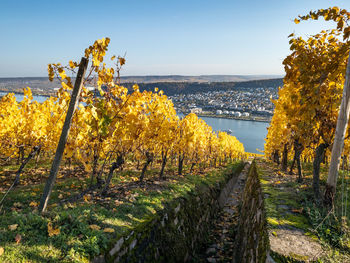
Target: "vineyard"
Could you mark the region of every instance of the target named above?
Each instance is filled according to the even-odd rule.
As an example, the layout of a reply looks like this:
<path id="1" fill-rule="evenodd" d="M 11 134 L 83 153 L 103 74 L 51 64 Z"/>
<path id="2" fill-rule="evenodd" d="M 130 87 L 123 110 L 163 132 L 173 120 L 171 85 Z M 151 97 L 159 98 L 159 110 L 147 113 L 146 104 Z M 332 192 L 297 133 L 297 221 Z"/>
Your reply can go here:
<path id="1" fill-rule="evenodd" d="M 291 53 L 283 61 L 285 76 L 278 92 L 278 99 L 273 101 L 275 108 L 265 141 L 264 155 L 246 153 L 241 142 L 225 132 L 216 132 L 193 112 L 180 118 L 171 100 L 158 87 L 141 91 L 138 85 L 124 87 L 120 82 L 121 70 L 126 62 L 123 56 L 107 56 L 110 39 L 104 38 L 96 41 L 86 49 L 80 62 L 70 61 L 65 65 L 58 63 L 48 65 L 49 81 L 57 80 L 62 84 L 56 95 L 41 103 L 34 101 L 30 87 L 24 88 L 24 100 L 18 101 L 12 92 L 0 98 L 0 262 L 88 262 L 102 256 L 104 260 L 114 260 L 116 252 L 123 256 L 138 245 L 142 251 L 161 227 L 175 232 L 187 248 L 193 249 L 201 223 L 210 225 L 209 211 L 216 213 L 216 198 L 220 199 L 221 191 L 231 195 L 239 176 L 239 184 L 231 207 L 221 216 L 228 225 L 236 225 L 237 229 L 217 230 L 218 241 L 224 234 L 231 235 L 228 244 L 232 247 L 225 252 L 234 255 L 236 230 L 243 234 L 248 227 L 237 226 L 244 223 L 240 212 L 242 202 L 248 210 L 257 201 L 261 212 L 246 212 L 247 218 L 259 223 L 266 239 L 268 232 L 271 246 L 271 256 L 284 262 L 311 262 L 311 258 L 321 262 L 347 262 L 350 257 L 350 232 L 349 228 L 350 198 L 350 129 L 348 125 L 350 109 L 350 11 L 334 7 L 310 12 L 295 19 L 295 24 L 321 19 L 328 21 L 334 27 L 304 38 L 293 33 L 288 36 Z M 165 240 L 172 240 L 171 233 L 157 233 Z M 192 207 L 196 207 L 198 225 L 191 215 Z M 186 216 L 190 217 L 190 224 L 197 230 L 193 232 L 186 225 Z M 194 238 L 189 245 L 184 233 L 190 233 Z M 207 248 L 215 251 L 220 259 L 218 244 Z M 150 233 L 141 229 L 147 224 L 152 226 Z M 168 226 L 164 223 L 170 213 L 173 217 Z M 294 248 L 304 252 L 294 258 Z M 259 237 L 251 234 L 249 238 L 259 242 Z M 245 162 L 249 159 L 256 159 L 251 166 Z M 269 256 L 269 251 L 263 251 L 263 258 Z M 216 227 L 226 225 L 217 220 Z M 209 261 L 206 251 L 202 259 Z M 126 252 L 119 251 L 123 244 Z M 293 238 L 283 238 L 286 233 Z M 160 257 L 156 248 L 155 258 Z M 246 181 L 252 184 L 246 189 Z M 231 189 L 224 188 L 231 183 Z M 142 236 L 146 232 L 151 236 Z"/>
<path id="2" fill-rule="evenodd" d="M 212 128 L 194 114 L 190 114 L 181 119 L 177 115 L 172 103 L 162 91 L 146 92 L 140 92 L 136 84 L 131 92 L 123 86 L 118 85 L 119 69 L 125 62 L 124 58 L 117 57 L 116 70 L 107 67 L 103 61 L 109 42 L 107 38 L 95 42 L 91 47 L 85 50 L 85 57 L 90 59 L 92 63 L 88 75 L 96 75 L 99 92 L 99 96 L 95 96 L 93 92 L 83 88 L 78 109 L 73 118 L 64 154 L 65 162 L 72 162 L 81 167 L 91 175 L 91 180 L 101 184 L 103 180 L 106 189 L 114 170 L 120 168 L 124 162 L 128 161 L 138 163 L 142 162 L 143 167 L 139 178 L 142 182 L 147 168 L 150 163 L 161 162 L 160 178 L 164 177 L 164 169 L 169 159 L 178 159 L 178 173 L 182 175 L 182 168 L 184 163 L 191 165 L 191 172 L 195 166 L 215 166 L 217 162 L 222 162 L 244 157 L 244 149 L 242 144 L 234 137 L 223 132 L 213 133 Z M 16 160 L 21 163 L 26 158 L 53 158 L 58 143 L 70 97 L 70 92 L 73 88 L 70 78 L 65 71 L 73 71 L 80 64 L 70 61 L 68 66 L 53 64 L 48 67 L 50 80 L 56 77 L 60 79 L 62 87 L 58 92 L 56 97 L 51 97 L 42 103 L 34 102 L 29 88 L 24 91 L 25 99 L 18 103 L 13 93 L 2 98 L 0 105 L 1 118 L 0 135 L 1 146 L 0 155 L 4 163 Z M 109 172 L 108 177 L 104 172 L 107 168 Z M 106 90 L 100 88 L 105 84 Z M 85 81 L 90 81 L 88 76 Z M 118 75 L 114 76 L 115 71 Z"/>
<path id="3" fill-rule="evenodd" d="M 348 122 L 349 114 L 348 107 L 350 72 L 349 54 L 350 50 L 350 13 L 344 9 L 335 7 L 308 12 L 310 13 L 300 16 L 294 20 L 295 24 L 303 23 L 308 20 L 316 20 L 322 18 L 334 27 L 309 36 L 305 39 L 294 34 L 289 35 L 289 41 L 291 54 L 286 57 L 283 62 L 286 74 L 283 81 L 283 85 L 279 90 L 279 98 L 274 101 L 275 109 L 273 117 L 269 127 L 265 145 L 265 157 L 279 165 L 279 173 L 290 178 L 294 169 L 297 169 L 296 183 L 295 187 L 298 195 L 303 197 L 303 206 L 300 211 L 304 209 L 309 223 L 313 224 L 313 232 L 317 234 L 319 239 L 328 244 L 327 246 L 335 247 L 347 255 L 349 251 L 349 233 L 348 229 L 349 219 L 348 191 L 350 146 Z"/>
<path id="4" fill-rule="evenodd" d="M 48 169 L 52 162 L 58 147 L 73 89 L 72 77 L 81 64 L 71 61 L 64 67 L 60 63 L 48 65 L 49 79 L 58 78 L 62 85 L 55 97 L 51 97 L 42 103 L 33 100 L 30 88 L 24 89 L 24 98 L 21 102 L 16 101 L 15 95 L 10 93 L 0 100 L 0 158 L 2 172 L 0 190 L 1 194 L 0 205 L 2 224 L 11 226 L 12 232 L 2 232 L 10 240 L 15 240 L 18 245 L 25 236 L 24 224 L 31 225 L 33 220 L 44 226 L 44 239 L 61 244 L 78 230 L 67 229 L 65 221 L 82 213 L 86 214 L 85 220 L 75 218 L 86 223 L 91 235 L 87 235 L 86 244 L 82 255 L 97 255 L 106 245 L 106 235 L 114 233 L 118 228 L 106 227 L 100 236 L 95 234 L 101 227 L 91 223 L 91 211 L 85 207 L 94 205 L 94 210 L 106 209 L 106 203 L 113 202 L 110 218 L 118 205 L 138 197 L 140 191 L 147 195 L 157 190 L 151 203 L 146 202 L 147 211 L 140 212 L 137 207 L 129 213 L 148 213 L 154 210 L 165 197 L 170 198 L 167 191 L 174 193 L 188 191 L 203 181 L 217 180 L 221 178 L 214 171 L 236 160 L 246 158 L 243 145 L 235 137 L 223 132 L 214 132 L 212 128 L 194 114 L 190 114 L 180 119 L 177 115 L 172 102 L 155 87 L 154 92 L 146 91 L 140 92 L 136 84 L 129 90 L 119 84 L 119 73 L 126 60 L 122 57 L 113 56 L 109 62 L 105 63 L 105 57 L 110 41 L 108 37 L 97 41 L 85 50 L 84 58 L 91 62 L 82 81 L 82 88 L 77 107 L 71 120 L 69 133 L 62 158 L 62 168 L 46 212 L 40 208 L 40 196 L 43 196 L 43 183 L 47 182 Z M 71 216 L 61 211 L 78 205 L 86 210 L 71 211 Z M 74 250 L 80 245 L 72 244 L 66 249 L 74 249 L 63 256 L 75 258 Z M 85 86 L 94 82 L 98 87 L 98 92 L 89 91 Z M 7 246 L 5 253 L 14 254 L 18 247 Z M 14 235 L 18 225 L 22 225 L 23 234 Z M 35 242 L 30 251 L 38 249 Z M 23 211 L 30 212 L 30 220 Z M 113 63 L 113 67 L 107 67 L 108 63 Z"/>
<path id="5" fill-rule="evenodd" d="M 342 98 L 346 70 L 350 47 L 350 28 L 349 24 L 350 14 L 346 10 L 335 7 L 323 10 L 312 11 L 307 15 L 295 19 L 295 23 L 311 19 L 316 20 L 322 16 L 327 21 L 336 21 L 336 27 L 332 29 L 323 31 L 306 39 L 291 34 L 289 43 L 292 52 L 283 62 L 286 73 L 283 86 L 279 91 L 279 99 L 274 101 L 275 111 L 269 128 L 265 146 L 265 155 L 279 163 L 281 155 L 283 171 L 287 169 L 287 161 L 292 157 L 291 171 L 296 161 L 299 175 L 298 182 L 302 181 L 301 161 L 313 162 L 313 186 L 316 199 L 320 198 L 319 179 L 320 162 L 329 162 L 331 155 L 331 148 L 333 144 L 337 122 L 337 118 Z M 343 155 L 344 163 L 348 163 L 350 141 L 348 134 L 345 138 Z M 335 184 L 329 185 L 335 192 Z"/>

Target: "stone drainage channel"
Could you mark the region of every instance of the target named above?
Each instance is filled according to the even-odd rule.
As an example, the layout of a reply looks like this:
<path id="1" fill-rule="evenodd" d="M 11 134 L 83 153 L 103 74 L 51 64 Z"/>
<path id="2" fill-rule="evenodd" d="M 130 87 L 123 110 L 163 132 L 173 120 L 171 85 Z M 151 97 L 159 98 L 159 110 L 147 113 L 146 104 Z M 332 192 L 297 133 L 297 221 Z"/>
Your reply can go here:
<path id="1" fill-rule="evenodd" d="M 213 227 L 209 235 L 208 241 L 205 246 L 203 246 L 196 257 L 193 262 L 208 262 L 212 263 L 217 262 L 232 262 L 235 243 L 235 234 L 239 220 L 239 205 L 241 201 L 246 179 L 250 164 L 247 164 L 244 169 L 240 174 L 234 186 L 231 191 L 223 208 L 218 215 L 218 217 L 214 219 Z"/>

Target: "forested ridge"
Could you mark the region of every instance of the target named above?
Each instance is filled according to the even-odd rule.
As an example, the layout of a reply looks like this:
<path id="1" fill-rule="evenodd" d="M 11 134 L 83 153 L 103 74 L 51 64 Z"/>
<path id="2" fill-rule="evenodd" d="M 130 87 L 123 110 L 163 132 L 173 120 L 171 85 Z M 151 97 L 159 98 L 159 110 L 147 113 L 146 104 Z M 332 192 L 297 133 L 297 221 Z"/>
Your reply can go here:
<path id="1" fill-rule="evenodd" d="M 138 86 L 141 91 L 152 91 L 156 87 L 163 91 L 167 95 L 169 96 L 177 94 L 188 94 L 204 92 L 222 91 L 237 90 L 243 90 L 246 88 L 267 88 L 272 87 L 277 88 L 283 84 L 283 79 L 280 78 L 278 79 L 256 80 L 239 82 L 211 82 L 207 83 L 189 82 L 167 82 L 145 83 L 139 83 Z M 133 83 L 126 83 L 122 85 L 124 85 L 130 89 L 132 87 Z"/>

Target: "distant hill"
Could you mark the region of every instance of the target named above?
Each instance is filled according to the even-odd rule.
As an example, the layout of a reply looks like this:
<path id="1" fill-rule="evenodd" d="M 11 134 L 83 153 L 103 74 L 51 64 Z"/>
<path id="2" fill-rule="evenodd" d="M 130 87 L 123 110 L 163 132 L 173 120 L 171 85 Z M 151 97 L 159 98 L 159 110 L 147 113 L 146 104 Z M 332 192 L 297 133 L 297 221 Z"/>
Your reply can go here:
<path id="1" fill-rule="evenodd" d="M 186 94 L 191 93 L 221 90 L 239 89 L 248 87 L 252 88 L 257 87 L 277 87 L 282 86 L 282 78 L 277 78 L 273 75 L 211 75 L 191 76 L 169 75 L 167 76 L 125 76 L 121 78 L 121 82 L 126 86 L 130 88 L 136 83 L 139 84 L 140 90 L 153 90 L 157 87 L 165 92 L 165 94 L 170 95 L 182 93 Z M 0 78 L 0 91 L 7 92 L 23 92 L 23 88 L 30 87 L 34 94 L 50 95 L 55 94 L 54 89 L 60 87 L 59 81 L 50 82 L 48 77 L 22 77 L 20 78 Z M 88 86 L 93 84 L 87 84 Z"/>
<path id="2" fill-rule="evenodd" d="M 168 82 L 146 83 L 137 83 L 141 91 L 145 90 L 149 91 L 153 91 L 156 86 L 159 90 L 163 90 L 166 95 L 185 94 L 189 94 L 201 92 L 217 91 L 238 90 L 243 90 L 247 88 L 277 88 L 283 85 L 283 78 L 279 78 L 275 79 L 255 80 L 250 81 L 232 82 L 211 82 L 207 83 L 193 82 Z M 132 88 L 133 83 L 124 83 L 123 85 L 129 88 Z"/>
<path id="3" fill-rule="evenodd" d="M 161 76 L 121 76 L 121 83 L 146 83 L 169 82 L 201 82 L 199 83 L 206 82 L 238 82 L 254 80 L 281 78 L 283 76 L 277 75 L 205 75 L 195 76 L 173 75 L 163 75 L 165 76 L 159 75 Z"/>

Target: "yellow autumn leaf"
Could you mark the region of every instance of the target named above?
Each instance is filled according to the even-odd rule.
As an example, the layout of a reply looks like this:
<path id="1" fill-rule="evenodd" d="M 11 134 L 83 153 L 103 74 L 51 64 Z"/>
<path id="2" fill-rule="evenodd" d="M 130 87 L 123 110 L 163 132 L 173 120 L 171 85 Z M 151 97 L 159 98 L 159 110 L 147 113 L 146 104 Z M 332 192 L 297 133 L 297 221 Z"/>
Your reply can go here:
<path id="1" fill-rule="evenodd" d="M 32 207 L 37 207 L 39 205 L 38 202 L 35 202 L 33 201 L 28 205 Z"/>
<path id="2" fill-rule="evenodd" d="M 91 224 L 93 225 L 89 225 L 89 228 L 93 230 L 100 230 L 101 228 L 101 227 L 95 224 Z"/>
<path id="3" fill-rule="evenodd" d="M 85 202 L 87 202 L 92 198 L 88 195 L 84 195 L 83 198 Z"/>
<path id="4" fill-rule="evenodd" d="M 76 67 L 74 62 L 73 61 L 69 61 L 69 66 L 73 69 Z"/>
<path id="5" fill-rule="evenodd" d="M 4 251 L 4 248 L 2 247 L 0 247 L 0 256 L 3 255 Z"/>
<path id="6" fill-rule="evenodd" d="M 59 74 L 62 79 L 63 80 L 67 78 L 67 76 L 64 70 L 60 70 L 62 71 L 59 71 Z"/>
<path id="7" fill-rule="evenodd" d="M 19 224 L 12 224 L 14 225 L 10 225 L 8 226 L 9 230 L 13 231 L 17 229 L 18 225 Z"/>
<path id="8" fill-rule="evenodd" d="M 31 90 L 28 86 L 25 90 L 25 88 L 23 89 L 24 95 L 24 96 L 30 98 L 28 99 L 33 100 L 33 98 Z"/>
<path id="9" fill-rule="evenodd" d="M 68 85 L 64 82 L 61 82 L 62 87 L 66 90 L 71 90 L 72 88 L 72 87 Z"/>
<path id="10" fill-rule="evenodd" d="M 103 231 L 103 232 L 108 233 L 113 233 L 116 231 L 114 229 L 110 228 L 105 228 Z"/>
<path id="11" fill-rule="evenodd" d="M 300 20 L 296 18 L 295 17 L 294 22 L 295 24 L 299 24 L 300 22 Z"/>
<path id="12" fill-rule="evenodd" d="M 51 237 L 57 235 L 61 234 L 60 233 L 60 229 L 59 228 L 55 228 L 53 227 L 51 222 L 48 222 L 47 226 L 48 228 L 48 235 Z"/>

